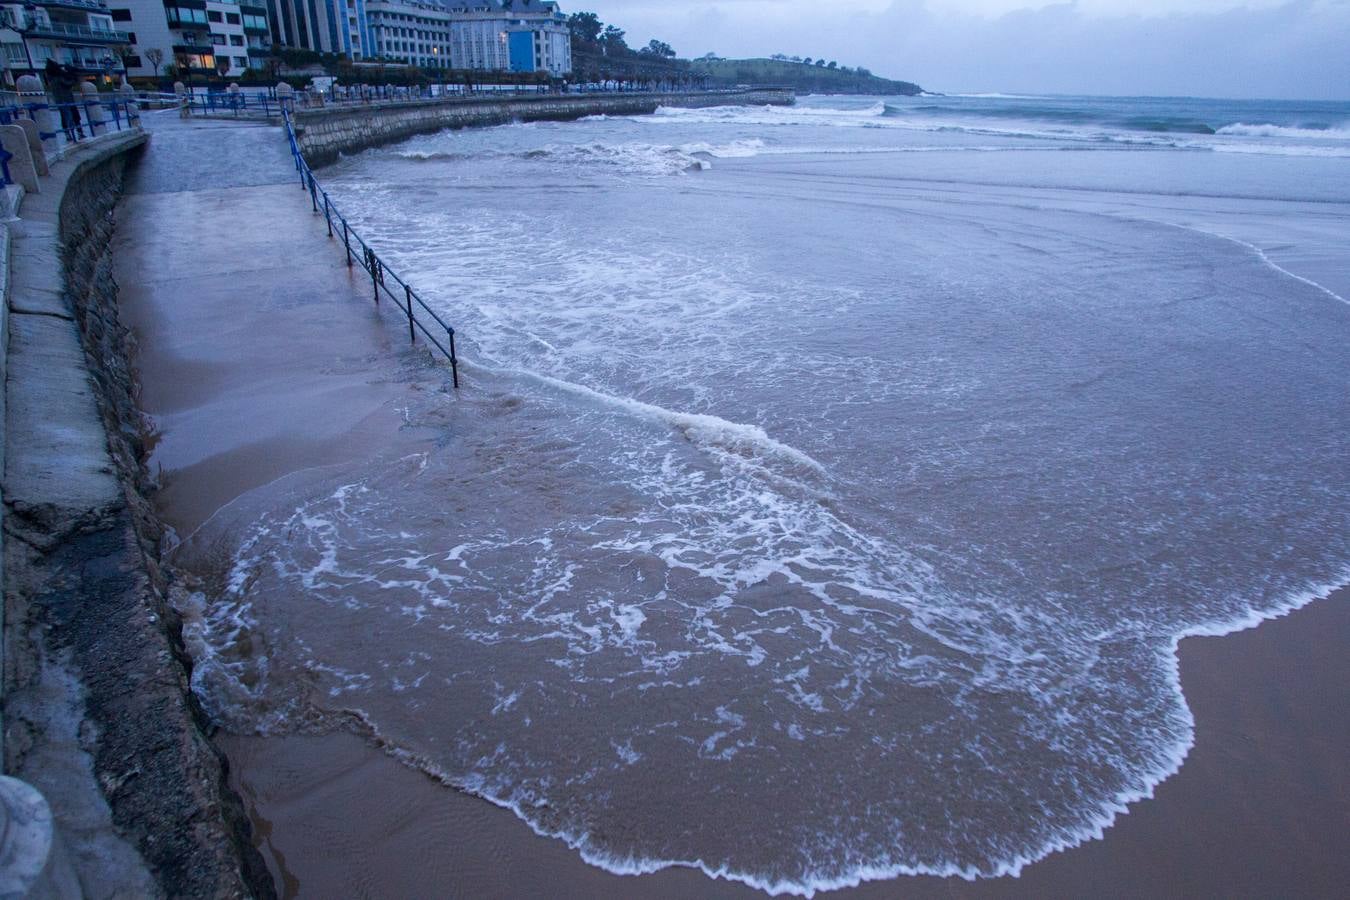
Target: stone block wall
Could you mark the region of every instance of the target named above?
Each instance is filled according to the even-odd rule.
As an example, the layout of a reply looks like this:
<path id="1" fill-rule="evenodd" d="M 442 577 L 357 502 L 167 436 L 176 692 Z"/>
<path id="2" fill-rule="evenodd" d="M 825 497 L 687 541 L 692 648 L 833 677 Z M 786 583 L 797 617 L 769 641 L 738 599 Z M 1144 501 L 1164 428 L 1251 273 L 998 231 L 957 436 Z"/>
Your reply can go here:
<path id="1" fill-rule="evenodd" d="M 418 134 L 432 133 L 445 129 L 503 124 L 517 121 L 568 120 L 594 115 L 637 115 L 654 113 L 659 106 L 694 108 L 734 105 L 790 105 L 796 99 L 790 90 L 764 89 L 732 92 L 695 92 L 671 94 L 551 95 L 528 97 L 402 101 L 301 110 L 293 116 L 299 147 L 312 167 L 330 164 L 342 154 L 399 141 Z"/>

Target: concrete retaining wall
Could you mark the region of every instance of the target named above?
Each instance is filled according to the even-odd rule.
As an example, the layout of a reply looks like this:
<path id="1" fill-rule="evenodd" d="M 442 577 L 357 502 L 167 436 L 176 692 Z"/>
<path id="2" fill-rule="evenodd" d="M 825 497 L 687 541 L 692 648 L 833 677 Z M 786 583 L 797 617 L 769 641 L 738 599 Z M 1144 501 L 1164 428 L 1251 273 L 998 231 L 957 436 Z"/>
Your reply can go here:
<path id="1" fill-rule="evenodd" d="M 300 148 L 312 167 L 333 163 L 340 153 L 349 153 L 444 129 L 503 124 L 516 121 L 567 120 L 593 115 L 633 115 L 653 113 L 660 106 L 692 108 L 734 105 L 790 105 L 796 99 L 790 90 L 765 89 L 734 92 L 659 94 L 572 95 L 495 99 L 401 101 L 300 110 L 292 115 Z"/>
<path id="2" fill-rule="evenodd" d="M 179 618 L 167 599 L 169 575 L 159 565 L 160 526 L 146 497 L 152 484 L 142 464 L 144 434 L 127 355 L 128 334 L 120 323 L 109 249 L 126 162 L 147 141 L 144 133 L 128 132 L 84 145 L 54 167 L 40 195 L 26 197 L 19 220 L 9 224 L 13 244 L 6 391 L 5 541 L 5 770 L 38 788 L 47 799 L 85 896 L 271 896 L 273 887 L 252 842 L 243 807 L 227 786 L 224 760 L 205 737 L 209 725 L 189 689 L 191 662 L 183 648 Z"/>

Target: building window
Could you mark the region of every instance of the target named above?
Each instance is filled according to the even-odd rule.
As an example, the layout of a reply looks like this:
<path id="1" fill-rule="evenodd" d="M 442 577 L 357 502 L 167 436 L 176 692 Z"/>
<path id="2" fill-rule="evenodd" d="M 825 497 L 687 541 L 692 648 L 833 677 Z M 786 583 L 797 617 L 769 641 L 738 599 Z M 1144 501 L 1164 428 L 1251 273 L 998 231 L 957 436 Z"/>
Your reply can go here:
<path id="1" fill-rule="evenodd" d="M 208 11 L 207 16 L 210 23 L 222 23 L 222 14 L 217 11 Z"/>
<path id="2" fill-rule="evenodd" d="M 111 16 L 114 22 L 126 22 L 132 20 L 132 14 L 130 9 L 111 9 Z"/>
<path id="3" fill-rule="evenodd" d="M 234 63 L 236 67 L 243 68 L 247 68 L 248 64 L 248 59 L 245 57 L 234 57 Z"/>
<path id="4" fill-rule="evenodd" d="M 138 68 L 143 65 L 140 55 L 128 55 L 123 58 L 123 64 L 126 69 Z"/>
<path id="5" fill-rule="evenodd" d="M 211 33 L 211 43 L 218 46 L 225 45 L 227 41 L 225 35 L 215 33 Z"/>
<path id="6" fill-rule="evenodd" d="M 240 35 L 230 35 L 229 38 L 231 46 L 244 46 L 244 38 Z"/>
<path id="7" fill-rule="evenodd" d="M 239 14 L 233 13 L 225 13 L 225 21 L 229 24 L 239 25 L 241 21 Z"/>

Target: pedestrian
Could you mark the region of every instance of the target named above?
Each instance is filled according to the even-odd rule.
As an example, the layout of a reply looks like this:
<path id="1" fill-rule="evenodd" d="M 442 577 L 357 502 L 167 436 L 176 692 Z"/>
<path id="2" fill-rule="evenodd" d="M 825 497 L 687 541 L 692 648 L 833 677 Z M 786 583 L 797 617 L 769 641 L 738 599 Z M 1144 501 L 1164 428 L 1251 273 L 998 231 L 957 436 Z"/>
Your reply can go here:
<path id="1" fill-rule="evenodd" d="M 55 59 L 48 59 L 45 68 L 49 90 L 53 99 L 59 108 L 63 129 L 70 140 L 77 141 L 84 137 L 79 107 L 76 103 L 75 92 L 81 80 L 75 69 L 71 66 L 58 63 Z"/>

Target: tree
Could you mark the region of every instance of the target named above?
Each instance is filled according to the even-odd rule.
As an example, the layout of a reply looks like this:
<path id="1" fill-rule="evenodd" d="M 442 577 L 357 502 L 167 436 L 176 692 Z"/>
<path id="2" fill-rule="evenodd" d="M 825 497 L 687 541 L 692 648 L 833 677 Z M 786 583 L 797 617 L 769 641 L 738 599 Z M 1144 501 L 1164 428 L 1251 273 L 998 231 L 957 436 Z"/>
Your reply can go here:
<path id="1" fill-rule="evenodd" d="M 774 60 L 781 61 L 787 61 L 788 59 L 787 55 L 780 53 L 774 53 L 770 58 Z"/>
<path id="2" fill-rule="evenodd" d="M 585 45 L 594 45 L 599 42 L 604 28 L 603 24 L 596 14 L 588 12 L 579 12 L 568 16 L 567 25 L 572 39 Z"/>
<path id="3" fill-rule="evenodd" d="M 163 49 L 159 48 L 151 48 L 145 51 L 145 57 L 150 63 L 154 74 L 157 78 L 161 73 L 161 67 L 165 58 L 165 53 Z"/>
<path id="4" fill-rule="evenodd" d="M 837 69 L 838 65 L 837 61 L 830 61 L 827 66 L 827 68 L 832 70 Z"/>
<path id="5" fill-rule="evenodd" d="M 606 56 L 620 56 L 630 51 L 625 41 L 626 32 L 612 25 L 607 25 L 601 35 L 600 42 L 603 51 Z"/>
<path id="6" fill-rule="evenodd" d="M 654 39 L 652 39 L 647 46 L 638 51 L 641 55 L 664 59 L 670 59 L 676 57 L 676 53 L 667 43 Z"/>
<path id="7" fill-rule="evenodd" d="M 812 65 L 813 61 L 811 57 L 806 57 L 801 61 L 806 65 Z"/>

